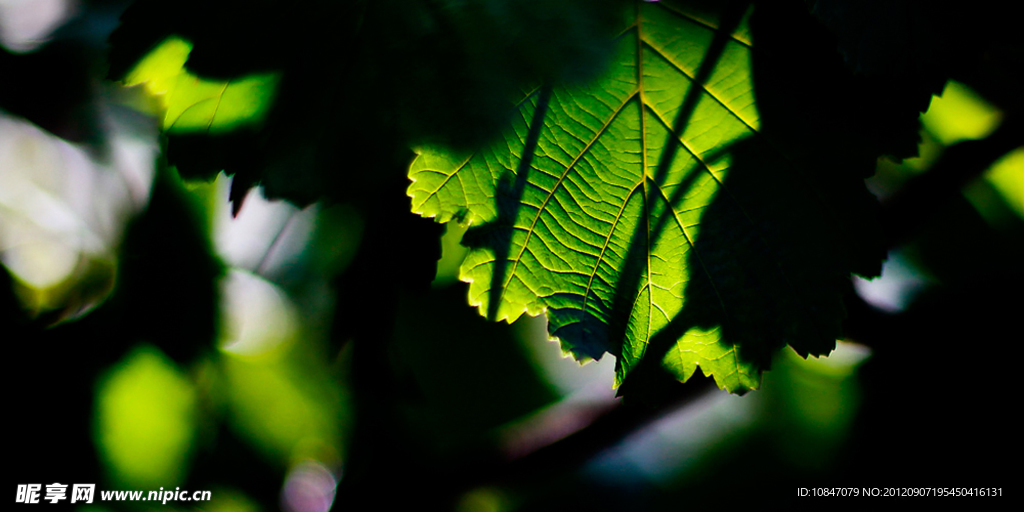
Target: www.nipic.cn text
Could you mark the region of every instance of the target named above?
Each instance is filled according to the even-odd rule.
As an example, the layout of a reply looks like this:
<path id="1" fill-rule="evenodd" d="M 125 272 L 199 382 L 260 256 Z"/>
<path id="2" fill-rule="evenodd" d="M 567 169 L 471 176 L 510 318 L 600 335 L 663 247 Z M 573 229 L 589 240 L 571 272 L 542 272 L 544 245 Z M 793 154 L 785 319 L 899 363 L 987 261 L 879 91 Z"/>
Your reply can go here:
<path id="1" fill-rule="evenodd" d="M 16 503 L 34 504 L 44 502 L 55 504 L 61 502 L 89 504 L 94 502 L 96 492 L 94 484 L 68 484 L 55 483 L 46 485 L 38 484 L 21 484 L 17 485 Z M 157 490 L 146 491 L 112 490 L 99 491 L 99 501 L 128 501 L 159 502 L 164 505 L 169 502 L 210 501 L 212 497 L 211 491 L 188 491 L 177 488 L 173 490 L 161 488 Z"/>

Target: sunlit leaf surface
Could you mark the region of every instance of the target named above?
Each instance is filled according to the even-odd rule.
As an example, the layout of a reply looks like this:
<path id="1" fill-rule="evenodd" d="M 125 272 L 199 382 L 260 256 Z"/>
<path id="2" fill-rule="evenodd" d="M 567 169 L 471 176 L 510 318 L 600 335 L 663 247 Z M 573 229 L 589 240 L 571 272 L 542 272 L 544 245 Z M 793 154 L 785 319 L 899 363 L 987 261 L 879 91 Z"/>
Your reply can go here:
<path id="1" fill-rule="evenodd" d="M 662 365 L 684 382 L 699 368 L 724 388 L 737 393 L 756 388 L 774 350 L 788 342 L 801 353 L 827 353 L 833 348 L 843 310 L 838 296 L 842 281 L 850 273 L 835 224 L 837 206 L 763 133 L 753 91 L 752 44 L 742 12 L 722 16 L 693 7 L 695 2 L 637 2 L 630 8 L 612 65 L 604 78 L 587 87 L 538 88 L 524 93 L 516 119 L 501 139 L 474 154 L 458 154 L 438 148 L 423 148 L 409 171 L 414 212 L 445 222 L 457 220 L 471 224 L 463 243 L 472 248 L 461 269 L 461 279 L 472 283 L 469 300 L 491 319 L 513 321 L 523 313 L 548 315 L 549 331 L 578 359 L 599 358 L 606 351 L 618 357 L 618 384 L 655 345 Z"/>
<path id="2" fill-rule="evenodd" d="M 204 131 L 213 133 L 231 130 L 241 125 L 256 124 L 262 120 L 270 106 L 277 83 L 278 76 L 272 73 L 249 75 L 236 80 L 221 82 L 202 79 L 188 72 L 184 67 L 191 49 L 191 43 L 176 37 L 170 37 L 140 61 L 125 78 L 125 84 L 129 86 L 143 84 L 148 93 L 158 98 L 164 110 L 162 128 L 170 132 L 185 132 Z"/>

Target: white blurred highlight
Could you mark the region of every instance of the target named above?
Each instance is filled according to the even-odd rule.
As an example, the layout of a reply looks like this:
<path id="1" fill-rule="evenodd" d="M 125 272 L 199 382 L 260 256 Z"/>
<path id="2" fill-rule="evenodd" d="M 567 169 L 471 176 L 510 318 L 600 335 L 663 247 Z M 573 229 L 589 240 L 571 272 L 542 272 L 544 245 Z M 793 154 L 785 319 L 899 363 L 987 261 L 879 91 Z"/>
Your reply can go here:
<path id="1" fill-rule="evenodd" d="M 222 308 L 222 346 L 225 351 L 239 355 L 256 356 L 269 352 L 294 338 L 298 329 L 298 312 L 291 300 L 275 285 L 252 273 L 237 269 L 231 269 L 221 282 Z"/>
<path id="2" fill-rule="evenodd" d="M 621 484 L 629 481 L 644 480 L 667 482 L 701 458 L 708 449 L 732 433 L 750 425 L 755 419 L 754 402 L 747 398 L 725 393 L 719 390 L 713 390 L 700 398 L 632 433 L 618 445 L 606 451 L 588 464 L 588 469 L 595 472 L 601 478 Z"/>
<path id="3" fill-rule="evenodd" d="M 0 0 L 0 43 L 11 52 L 20 53 L 28 52 L 36 49 L 46 42 L 50 34 L 68 20 L 75 12 L 78 3 L 73 0 Z"/>
<path id="4" fill-rule="evenodd" d="M 326 512 L 330 509 L 334 499 L 337 481 L 334 475 L 323 465 L 315 461 L 305 461 L 295 466 L 287 475 L 281 494 L 281 506 L 287 512 Z"/>
<path id="5" fill-rule="evenodd" d="M 258 191 L 254 190 L 248 194 L 237 217 L 232 217 L 230 205 L 225 201 L 218 203 L 214 224 L 213 237 L 218 254 L 231 266 L 248 269 L 262 275 L 272 275 L 284 269 L 302 252 L 313 233 L 318 206 L 314 205 L 301 210 L 289 203 L 277 200 L 272 201 L 265 199 Z M 216 182 L 218 197 L 227 197 L 231 180 L 221 173 Z"/>
<path id="6" fill-rule="evenodd" d="M 30 288 L 43 291 L 59 286 L 83 274 L 90 261 L 114 261 L 116 247 L 120 242 L 127 219 L 147 204 L 154 173 L 155 141 L 109 122 L 109 155 L 101 161 L 90 154 L 85 148 L 56 137 L 28 122 L 0 112 L 0 260 L 18 280 Z"/>
<path id="7" fill-rule="evenodd" d="M 548 381 L 565 397 L 572 396 L 579 400 L 602 402 L 614 401 L 615 391 L 609 384 L 615 380 L 615 357 L 606 353 L 599 361 L 589 361 L 584 364 L 577 362 L 572 356 L 557 349 L 555 345 L 560 345 L 559 341 L 551 340 L 547 330 L 547 322 L 544 316 L 532 317 L 525 315 L 518 320 L 529 333 L 524 338 L 527 342 L 528 351 Z"/>
<path id="8" fill-rule="evenodd" d="M 515 322 L 523 330 L 522 338 L 531 357 L 545 378 L 561 395 L 562 399 L 532 414 L 501 429 L 499 433 L 503 451 L 509 459 L 519 458 L 568 436 L 591 424 L 595 419 L 620 404 L 615 397 L 616 391 L 611 385 L 615 378 L 615 357 L 608 353 L 598 361 L 591 360 L 582 365 L 569 354 L 564 353 L 555 346 L 559 341 L 549 339 L 546 320 L 543 316 L 533 317 L 525 315 Z"/>
<path id="9" fill-rule="evenodd" d="M 864 301 L 876 308 L 889 313 L 897 313 L 903 311 L 911 303 L 915 296 L 927 286 L 928 281 L 917 272 L 911 263 L 897 251 L 892 251 L 883 265 L 881 277 L 870 280 L 855 276 L 853 283 L 856 292 Z"/>

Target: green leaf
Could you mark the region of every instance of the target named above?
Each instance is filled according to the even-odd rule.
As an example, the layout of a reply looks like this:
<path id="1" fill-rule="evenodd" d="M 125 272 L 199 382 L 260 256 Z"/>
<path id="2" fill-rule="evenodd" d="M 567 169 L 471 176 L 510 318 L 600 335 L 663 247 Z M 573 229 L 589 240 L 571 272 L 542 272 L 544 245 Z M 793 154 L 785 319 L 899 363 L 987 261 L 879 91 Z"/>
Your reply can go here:
<path id="1" fill-rule="evenodd" d="M 445 222 L 456 220 L 471 225 L 462 243 L 471 248 L 459 276 L 471 284 L 468 300 L 491 319 L 513 321 L 523 313 L 548 315 L 550 334 L 578 359 L 600 358 L 605 351 L 617 356 L 617 386 L 647 357 L 684 382 L 699 368 L 721 387 L 738 394 L 757 387 L 776 350 L 788 343 L 803 355 L 831 352 L 844 314 L 841 295 L 854 268 L 871 272 L 877 264 L 859 262 L 852 235 L 863 230 L 847 221 L 852 205 L 864 205 L 860 167 L 832 164 L 812 174 L 802 163 L 814 150 L 792 143 L 793 133 L 776 136 L 763 128 L 752 68 L 755 58 L 746 9 L 733 6 L 720 15 L 700 2 L 632 3 L 607 74 L 588 86 L 541 87 L 524 92 L 512 124 L 497 141 L 469 155 L 440 148 L 422 148 L 410 169 L 413 212 Z M 851 203 L 844 185 L 859 187 Z"/>
<path id="2" fill-rule="evenodd" d="M 171 133 L 200 131 L 210 133 L 229 131 L 243 125 L 257 124 L 262 121 L 270 106 L 278 78 L 272 73 L 250 75 L 237 79 L 222 82 L 202 79 L 188 72 L 184 67 L 193 45 L 180 38 L 172 36 L 152 50 L 129 72 L 124 81 L 127 86 L 143 84 L 147 92 L 159 100 L 164 111 L 162 129 Z"/>

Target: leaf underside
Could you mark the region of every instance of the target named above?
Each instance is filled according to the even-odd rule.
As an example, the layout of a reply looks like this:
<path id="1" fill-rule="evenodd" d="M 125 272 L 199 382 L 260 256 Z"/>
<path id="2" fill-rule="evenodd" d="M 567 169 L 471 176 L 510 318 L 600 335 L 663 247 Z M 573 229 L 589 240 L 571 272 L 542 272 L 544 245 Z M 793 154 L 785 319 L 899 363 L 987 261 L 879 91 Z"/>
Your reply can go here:
<path id="1" fill-rule="evenodd" d="M 594 84 L 525 90 L 513 122 L 501 139 L 468 156 L 439 148 L 423 148 L 409 170 L 413 211 L 441 222 L 458 221 L 471 225 L 462 243 L 472 248 L 461 267 L 461 278 L 471 283 L 469 301 L 490 319 L 513 321 L 523 313 L 548 315 L 550 334 L 579 360 L 598 359 L 605 351 L 617 356 L 617 386 L 646 358 L 684 382 L 699 368 L 721 387 L 738 394 L 757 387 L 774 351 L 788 343 L 802 354 L 826 354 L 833 349 L 843 314 L 841 291 L 851 271 L 845 240 L 849 231 L 828 191 L 761 130 L 751 67 L 754 51 L 743 12 L 718 16 L 675 1 L 631 5 L 609 70 Z"/>

